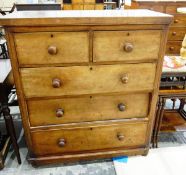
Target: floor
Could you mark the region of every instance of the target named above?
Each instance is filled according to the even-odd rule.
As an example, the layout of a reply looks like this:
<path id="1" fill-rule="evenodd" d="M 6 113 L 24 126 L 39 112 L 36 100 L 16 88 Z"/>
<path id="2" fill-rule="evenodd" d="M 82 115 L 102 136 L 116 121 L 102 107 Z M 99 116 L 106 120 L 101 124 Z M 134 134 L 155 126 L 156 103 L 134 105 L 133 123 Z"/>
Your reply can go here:
<path id="1" fill-rule="evenodd" d="M 122 161 L 119 159 L 114 161 L 115 169 L 117 173 L 117 175 L 185 175 L 185 165 L 186 149 L 186 145 L 174 147 L 169 147 L 154 149 L 150 149 L 148 156 L 140 156 L 130 157 L 126 160 Z"/>
<path id="2" fill-rule="evenodd" d="M 1 172 L 0 170 L 0 175 L 118 175 L 120 174 L 116 174 L 115 167 L 113 162 L 112 159 L 102 160 L 90 161 L 74 163 L 75 164 L 59 164 L 47 166 L 44 166 L 36 168 L 33 167 L 29 164 L 28 163 L 26 159 L 27 152 L 27 148 L 26 148 L 23 136 L 23 132 L 20 131 L 20 128 L 16 129 L 18 130 L 20 150 L 22 160 L 22 164 L 18 166 L 15 156 L 14 152 L 11 150 L 8 155 L 6 162 L 6 166 Z M 159 149 L 170 147 L 180 147 L 180 148 L 185 145 L 186 147 L 186 132 L 178 131 L 180 132 L 168 133 L 161 133 L 159 139 Z M 20 120 L 19 111 L 15 111 L 18 109 L 13 109 L 14 117 L 19 122 L 15 124 L 18 128 Z M 180 175 L 178 174 L 169 174 L 172 175 Z"/>

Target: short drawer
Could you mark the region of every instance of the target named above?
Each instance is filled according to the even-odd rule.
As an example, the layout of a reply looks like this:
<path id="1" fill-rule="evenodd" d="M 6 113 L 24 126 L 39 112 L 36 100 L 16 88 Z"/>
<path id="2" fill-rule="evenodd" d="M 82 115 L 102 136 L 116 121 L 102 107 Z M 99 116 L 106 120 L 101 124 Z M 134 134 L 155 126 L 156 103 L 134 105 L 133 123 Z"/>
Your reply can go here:
<path id="1" fill-rule="evenodd" d="M 114 61 L 129 61 L 148 60 L 157 59 L 159 51 L 161 35 L 161 31 L 145 31 L 142 30 L 138 31 L 100 31 L 94 32 L 93 47 L 93 62 Z"/>
<path id="2" fill-rule="evenodd" d="M 149 94 L 137 94 L 123 95 L 119 95 L 109 96 L 92 96 L 73 98 L 52 99 L 42 100 L 30 100 L 27 102 L 28 106 L 29 117 L 31 126 L 52 125 L 56 124 L 69 123 L 79 122 L 92 121 L 99 121 L 112 119 L 135 118 L 143 118 L 147 117 L 148 113 L 149 101 Z"/>
<path id="3" fill-rule="evenodd" d="M 184 37 L 186 33 L 186 27 L 171 27 L 169 30 L 168 40 L 183 40 Z"/>
<path id="4" fill-rule="evenodd" d="M 178 15 L 174 15 L 174 19 L 172 23 L 172 26 L 182 27 L 186 27 L 186 13 L 185 15 L 181 14 L 176 14 Z"/>
<path id="5" fill-rule="evenodd" d="M 149 91 L 153 90 L 156 67 L 156 63 L 145 63 L 141 64 L 131 64 L 109 65 L 85 66 L 59 67 L 53 67 L 31 68 L 24 68 L 20 69 L 21 77 L 25 96 L 28 97 L 63 96 L 68 95 L 95 94 L 100 93 L 125 92 L 142 91 Z"/>
<path id="6" fill-rule="evenodd" d="M 114 122 L 112 123 L 95 124 L 80 126 L 65 126 L 60 129 L 43 130 L 32 132 L 31 134 L 33 146 L 34 154 L 39 155 L 45 155 L 65 153 L 70 153 L 83 151 L 87 151 L 91 150 L 91 151 L 104 149 L 115 148 L 127 148 L 144 146 L 145 144 L 147 128 L 147 122 Z"/>
<path id="7" fill-rule="evenodd" d="M 180 51 L 182 43 L 182 41 L 168 41 L 167 43 L 166 50 L 166 54 L 171 55 L 180 55 Z"/>
<path id="8" fill-rule="evenodd" d="M 71 63 L 88 62 L 89 58 L 89 36 L 88 32 L 38 32 L 34 33 L 25 33 L 15 34 L 14 38 L 15 38 L 16 49 L 17 51 L 18 61 L 20 65 L 28 65 L 32 64 L 34 65 L 41 64 L 48 64 L 67 63 Z"/>

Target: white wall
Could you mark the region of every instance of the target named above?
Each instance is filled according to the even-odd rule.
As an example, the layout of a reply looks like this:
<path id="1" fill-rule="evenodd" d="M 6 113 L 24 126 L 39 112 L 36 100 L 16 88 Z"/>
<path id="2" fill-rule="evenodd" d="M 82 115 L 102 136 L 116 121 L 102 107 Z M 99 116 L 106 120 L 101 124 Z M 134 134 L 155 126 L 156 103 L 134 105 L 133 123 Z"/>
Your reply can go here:
<path id="1" fill-rule="evenodd" d="M 0 0 L 0 8 L 8 7 L 12 7 L 14 3 L 26 3 L 27 0 Z"/>

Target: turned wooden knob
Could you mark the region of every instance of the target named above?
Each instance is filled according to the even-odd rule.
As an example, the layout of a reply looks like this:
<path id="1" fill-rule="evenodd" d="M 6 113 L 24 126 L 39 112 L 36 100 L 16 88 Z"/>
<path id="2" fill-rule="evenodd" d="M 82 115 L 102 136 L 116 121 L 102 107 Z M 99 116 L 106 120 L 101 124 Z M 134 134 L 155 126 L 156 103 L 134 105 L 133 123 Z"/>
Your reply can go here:
<path id="1" fill-rule="evenodd" d="M 178 23 L 178 20 L 176 19 L 175 18 L 174 23 Z"/>
<path id="2" fill-rule="evenodd" d="M 176 36 L 177 33 L 176 32 L 172 32 L 172 35 L 175 36 Z"/>
<path id="3" fill-rule="evenodd" d="M 55 46 L 49 46 L 48 48 L 48 52 L 50 55 L 54 55 L 57 54 L 57 47 Z"/>
<path id="4" fill-rule="evenodd" d="M 174 49 L 174 47 L 172 46 L 168 48 L 170 49 L 168 50 L 173 51 Z"/>
<path id="5" fill-rule="evenodd" d="M 119 111 L 125 111 L 126 107 L 123 103 L 119 103 L 121 104 L 118 104 L 118 107 Z"/>
<path id="6" fill-rule="evenodd" d="M 128 76 L 129 75 L 125 74 L 121 77 L 121 81 L 124 85 L 125 84 L 128 82 Z"/>
<path id="7" fill-rule="evenodd" d="M 123 141 L 125 137 L 124 136 L 122 133 L 118 133 L 117 136 L 118 140 L 122 141 L 122 139 Z"/>
<path id="8" fill-rule="evenodd" d="M 130 43 L 125 43 L 124 47 L 124 51 L 129 52 L 131 52 L 133 49 L 133 45 Z"/>
<path id="9" fill-rule="evenodd" d="M 61 80 L 57 78 L 54 78 L 52 81 L 52 86 L 55 88 L 59 88 L 61 85 Z"/>
<path id="10" fill-rule="evenodd" d="M 56 116 L 58 117 L 62 117 L 64 114 L 64 110 L 60 108 L 56 110 Z"/>
<path id="11" fill-rule="evenodd" d="M 66 143 L 65 140 L 66 139 L 59 139 L 58 145 L 61 147 L 64 147 Z"/>

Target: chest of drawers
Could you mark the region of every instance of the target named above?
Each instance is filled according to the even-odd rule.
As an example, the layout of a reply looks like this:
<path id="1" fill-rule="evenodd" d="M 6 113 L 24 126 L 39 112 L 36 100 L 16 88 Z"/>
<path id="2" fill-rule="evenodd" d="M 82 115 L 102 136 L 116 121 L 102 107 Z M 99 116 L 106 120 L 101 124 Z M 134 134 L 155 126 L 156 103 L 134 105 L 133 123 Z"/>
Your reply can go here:
<path id="1" fill-rule="evenodd" d="M 5 27 L 14 75 L 20 106 L 24 130 L 29 152 L 28 160 L 32 163 L 37 165 L 58 162 L 74 161 L 97 158 L 105 158 L 122 155 L 126 155 L 147 154 L 149 147 L 156 103 L 158 93 L 162 62 L 162 58 L 164 54 L 168 28 L 172 18 L 170 15 L 163 14 L 146 10 L 127 11 L 68 11 L 54 12 L 50 11 L 44 12 L 17 12 L 1 18 L 0 23 Z"/>
<path id="2" fill-rule="evenodd" d="M 178 55 L 180 54 L 181 44 L 186 33 L 186 14 L 181 13 L 177 12 L 177 8 L 184 7 L 186 7 L 186 0 L 133 0 L 131 8 L 144 9 L 155 10 L 153 11 L 161 12 L 173 15 L 174 16 L 174 20 L 172 22 L 169 32 L 168 36 L 168 40 L 166 50 L 166 54 L 169 55 Z"/>

